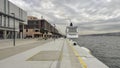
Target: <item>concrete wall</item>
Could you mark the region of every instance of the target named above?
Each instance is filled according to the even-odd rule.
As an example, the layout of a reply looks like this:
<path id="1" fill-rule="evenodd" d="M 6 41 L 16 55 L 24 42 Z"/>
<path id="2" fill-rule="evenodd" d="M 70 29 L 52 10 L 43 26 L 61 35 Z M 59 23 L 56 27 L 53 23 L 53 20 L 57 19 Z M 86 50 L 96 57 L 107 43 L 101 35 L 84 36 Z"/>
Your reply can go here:
<path id="1" fill-rule="evenodd" d="M 10 11 L 9 9 L 9 15 L 14 16 L 10 13 L 15 13 L 15 17 L 18 18 L 19 18 L 19 8 L 17 6 L 10 2 L 9 6 L 10 8 L 9 7 Z"/>
<path id="2" fill-rule="evenodd" d="M 22 21 L 23 19 L 25 21 L 24 24 L 27 24 L 27 12 L 23 11 Z"/>
<path id="3" fill-rule="evenodd" d="M 4 12 L 4 7 L 3 9 L 4 5 L 4 0 L 0 0 L 0 11 L 3 12 Z"/>

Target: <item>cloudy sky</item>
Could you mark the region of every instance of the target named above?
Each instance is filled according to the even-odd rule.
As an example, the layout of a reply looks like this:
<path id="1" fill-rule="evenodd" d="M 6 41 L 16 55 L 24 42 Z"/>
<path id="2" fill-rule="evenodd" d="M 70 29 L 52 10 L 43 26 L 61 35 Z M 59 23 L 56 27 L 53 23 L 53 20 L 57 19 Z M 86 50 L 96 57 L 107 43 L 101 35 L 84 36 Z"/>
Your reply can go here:
<path id="1" fill-rule="evenodd" d="M 55 23 L 57 28 L 61 31 L 60 32 L 64 33 L 65 27 L 66 26 L 69 24 L 69 20 L 70 20 L 74 23 L 72 24 L 79 26 L 79 33 L 82 34 L 100 33 L 113 32 L 120 32 L 120 0 L 9 0 L 18 6 L 22 8 L 28 12 L 28 16 L 29 15 L 35 16 L 39 18 L 42 16 L 46 19 L 52 24 L 54 24 Z"/>

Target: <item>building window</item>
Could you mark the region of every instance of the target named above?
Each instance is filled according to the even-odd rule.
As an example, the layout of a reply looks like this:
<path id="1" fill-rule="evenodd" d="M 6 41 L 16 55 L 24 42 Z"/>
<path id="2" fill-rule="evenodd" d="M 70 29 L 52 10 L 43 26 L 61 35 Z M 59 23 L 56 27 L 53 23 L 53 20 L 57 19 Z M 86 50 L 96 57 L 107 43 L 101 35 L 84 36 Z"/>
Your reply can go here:
<path id="1" fill-rule="evenodd" d="M 4 15 L 4 27 L 6 27 L 6 17 Z"/>
<path id="2" fill-rule="evenodd" d="M 39 30 L 35 30 L 35 32 L 39 32 Z"/>
<path id="3" fill-rule="evenodd" d="M 41 27 L 44 28 L 44 22 L 45 21 L 41 20 Z"/>
<path id="4" fill-rule="evenodd" d="M 20 32 L 23 32 L 23 30 L 20 30 Z"/>
<path id="5" fill-rule="evenodd" d="M 26 29 L 26 32 L 28 32 L 28 29 Z"/>
<path id="6" fill-rule="evenodd" d="M 8 27 L 10 27 L 10 18 L 8 16 Z"/>

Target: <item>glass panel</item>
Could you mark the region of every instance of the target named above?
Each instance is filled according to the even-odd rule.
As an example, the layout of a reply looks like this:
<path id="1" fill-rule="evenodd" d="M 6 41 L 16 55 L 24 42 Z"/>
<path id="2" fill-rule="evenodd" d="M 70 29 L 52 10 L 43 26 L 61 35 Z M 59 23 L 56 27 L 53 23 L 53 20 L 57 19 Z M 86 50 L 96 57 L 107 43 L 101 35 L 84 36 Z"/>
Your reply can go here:
<path id="1" fill-rule="evenodd" d="M 14 19 L 10 18 L 10 27 L 13 28 L 13 20 Z"/>
<path id="2" fill-rule="evenodd" d="M 6 17 L 4 15 L 4 27 L 6 27 Z"/>

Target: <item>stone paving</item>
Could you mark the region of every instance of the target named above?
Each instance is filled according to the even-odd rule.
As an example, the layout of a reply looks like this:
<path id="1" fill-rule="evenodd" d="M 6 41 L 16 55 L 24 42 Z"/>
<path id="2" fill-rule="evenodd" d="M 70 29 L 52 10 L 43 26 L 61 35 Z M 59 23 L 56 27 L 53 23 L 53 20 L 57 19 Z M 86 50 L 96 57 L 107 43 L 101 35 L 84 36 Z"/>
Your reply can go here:
<path id="1" fill-rule="evenodd" d="M 0 60 L 7 58 L 8 57 L 12 56 L 11 56 L 25 51 L 44 44 L 48 42 L 53 40 L 52 39 L 49 39 L 45 41 L 44 40 L 36 40 L 36 39 L 32 39 L 32 40 L 26 41 L 25 39 L 24 41 L 19 41 L 24 43 L 20 43 L 20 44 L 18 43 L 19 45 L 17 45 L 14 47 L 14 46 L 8 44 L 7 45 L 2 45 L 0 44 L 2 48 L 0 49 Z M 10 41 L 10 40 L 6 40 L 6 41 Z M 32 40 L 34 40 L 33 42 Z M 25 42 L 27 42 L 25 43 Z M 3 41 L 2 41 L 3 42 Z M 5 41 L 4 42 L 5 42 Z M 32 42 L 31 41 L 32 41 Z M 4 48 L 3 48 L 4 47 Z"/>

